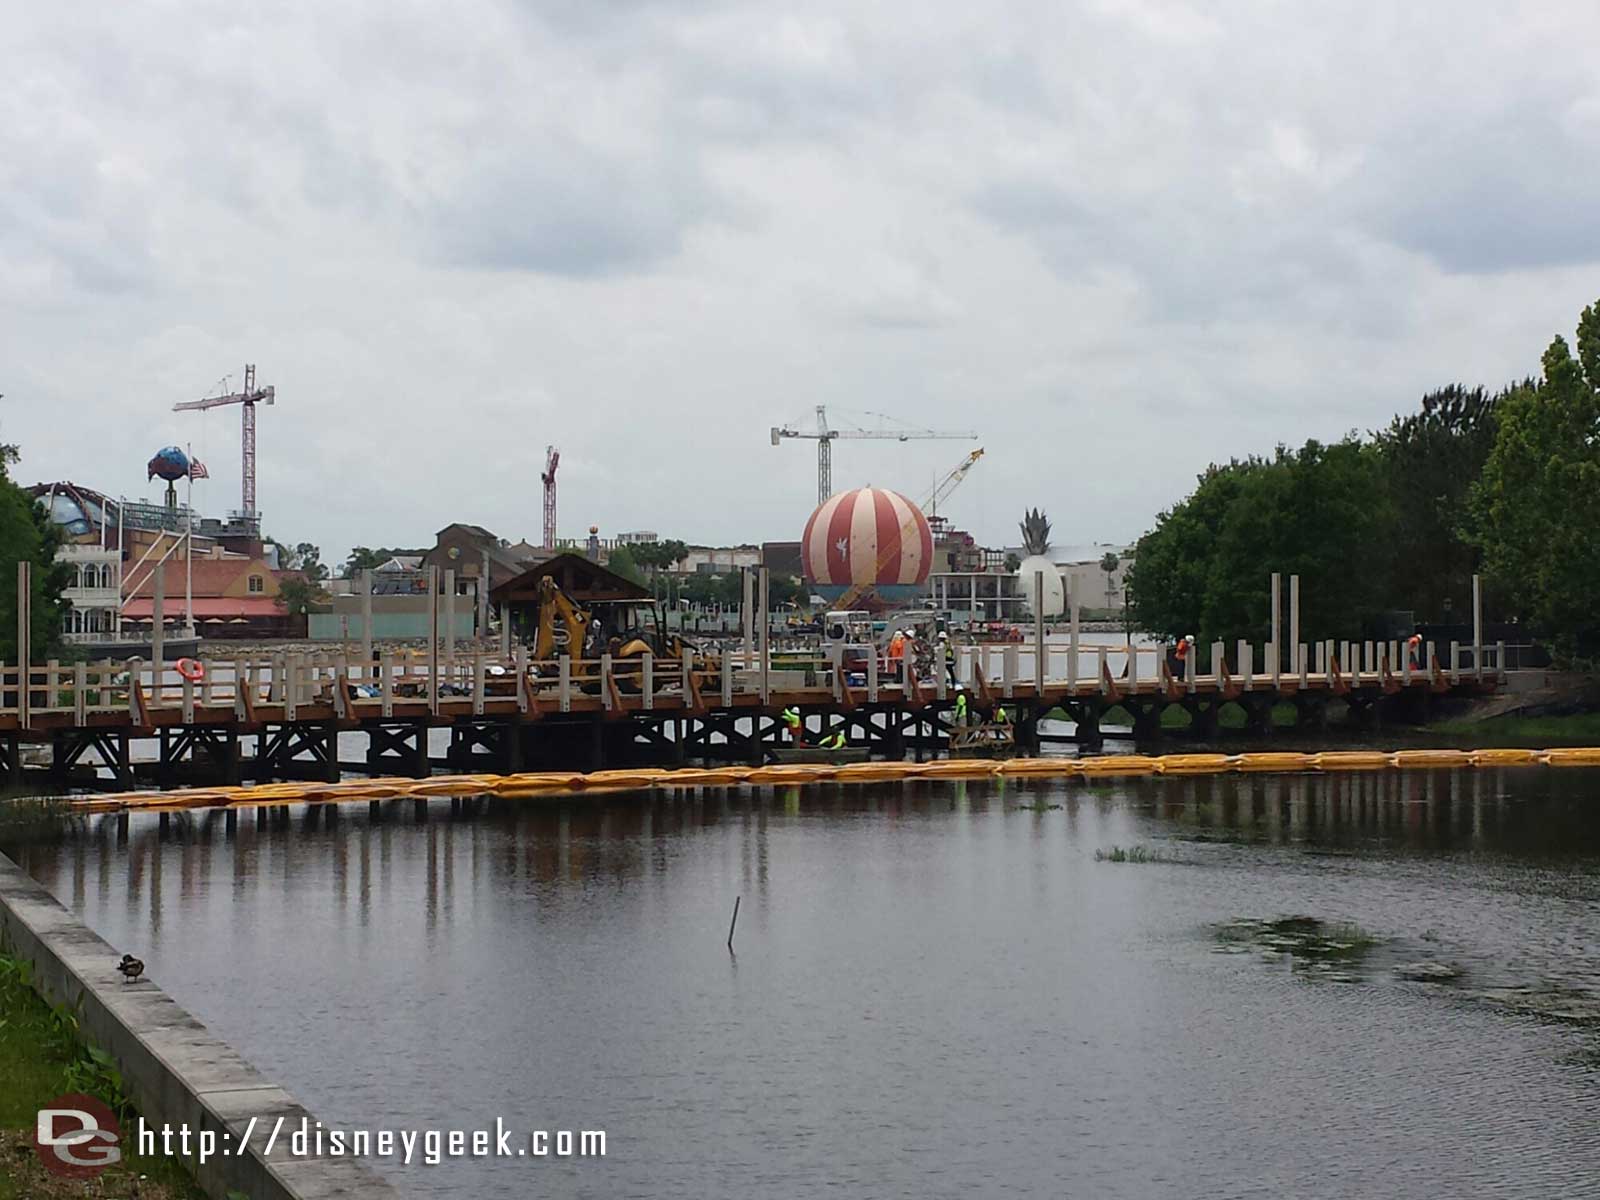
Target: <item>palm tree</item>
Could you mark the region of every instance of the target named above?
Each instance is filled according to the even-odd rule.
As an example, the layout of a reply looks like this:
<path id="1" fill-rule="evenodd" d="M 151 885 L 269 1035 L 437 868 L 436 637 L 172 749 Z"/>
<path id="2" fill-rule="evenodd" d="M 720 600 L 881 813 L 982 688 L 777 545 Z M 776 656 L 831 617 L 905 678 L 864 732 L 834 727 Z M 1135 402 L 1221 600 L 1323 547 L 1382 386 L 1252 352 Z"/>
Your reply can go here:
<path id="1" fill-rule="evenodd" d="M 1113 577 L 1120 564 L 1120 557 L 1114 552 L 1108 551 L 1103 556 L 1100 562 L 1100 568 L 1107 576 L 1106 592 L 1108 609 L 1113 607 L 1112 601 L 1115 593 Z"/>

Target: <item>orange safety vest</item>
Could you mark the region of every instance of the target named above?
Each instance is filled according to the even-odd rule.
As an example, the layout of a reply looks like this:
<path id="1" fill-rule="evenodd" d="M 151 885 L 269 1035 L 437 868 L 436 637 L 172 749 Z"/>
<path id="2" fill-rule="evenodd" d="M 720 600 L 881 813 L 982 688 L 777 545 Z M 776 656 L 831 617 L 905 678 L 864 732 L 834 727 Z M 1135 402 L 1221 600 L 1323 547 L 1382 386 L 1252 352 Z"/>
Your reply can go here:
<path id="1" fill-rule="evenodd" d="M 904 652 L 904 638 L 897 634 L 890 640 L 888 648 L 888 657 L 892 660 L 898 660 L 903 658 Z"/>
<path id="2" fill-rule="evenodd" d="M 1186 659 L 1189 647 L 1187 640 L 1181 640 L 1177 645 L 1175 652 L 1180 662 Z"/>

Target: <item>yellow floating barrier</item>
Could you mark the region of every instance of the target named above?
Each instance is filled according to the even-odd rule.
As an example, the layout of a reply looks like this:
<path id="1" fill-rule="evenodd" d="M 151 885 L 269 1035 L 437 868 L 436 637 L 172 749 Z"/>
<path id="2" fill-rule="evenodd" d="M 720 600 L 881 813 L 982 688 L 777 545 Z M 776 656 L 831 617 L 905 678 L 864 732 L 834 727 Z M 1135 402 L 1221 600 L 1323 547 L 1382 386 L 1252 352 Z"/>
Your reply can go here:
<path id="1" fill-rule="evenodd" d="M 1539 751 L 1528 749 L 1480 749 L 1467 752 L 1474 766 L 1535 766 L 1541 764 L 1541 755 Z"/>
<path id="2" fill-rule="evenodd" d="M 837 772 L 838 768 L 830 764 L 780 764 L 751 769 L 745 781 L 752 784 L 772 784 L 801 783 L 829 779 Z"/>
<path id="3" fill-rule="evenodd" d="M 1160 770 L 1159 760 L 1153 757 L 1137 755 L 1095 756 L 1076 760 L 1080 773 L 1090 776 L 1131 776 L 1155 774 Z"/>
<path id="4" fill-rule="evenodd" d="M 416 781 L 409 793 L 414 796 L 431 797 L 479 795 L 493 790 L 500 777 L 484 775 L 454 775 Z"/>
<path id="5" fill-rule="evenodd" d="M 1157 759 L 1159 774 L 1209 774 L 1230 772 L 1234 769 L 1234 761 L 1230 756 L 1222 754 L 1179 754 L 1162 756 Z"/>
<path id="6" fill-rule="evenodd" d="M 706 786 L 728 786 L 741 784 L 748 780 L 755 769 L 747 767 L 728 767 L 724 768 L 683 768 L 662 772 L 657 781 L 658 786 L 679 787 Z"/>
<path id="7" fill-rule="evenodd" d="M 945 759 L 923 764 L 922 777 L 981 777 L 998 773 L 1000 764 L 995 760 L 985 759 Z"/>
<path id="8" fill-rule="evenodd" d="M 1396 751 L 1391 755 L 1395 768 L 1404 769 L 1460 768 L 1472 765 L 1470 756 L 1466 751 L 1454 749 L 1410 749 Z"/>
<path id="9" fill-rule="evenodd" d="M 1294 772 L 1310 769 L 1314 762 L 1314 755 L 1296 752 L 1262 752 L 1237 755 L 1232 758 L 1236 769 L 1245 772 Z"/>
<path id="10" fill-rule="evenodd" d="M 666 772 L 660 769 L 633 769 L 605 770 L 588 773 L 584 777 L 586 787 L 613 786 L 635 788 L 649 788 Z"/>
<path id="11" fill-rule="evenodd" d="M 183 791 L 144 791 L 68 799 L 69 808 L 86 814 L 138 810 L 161 812 L 215 806 L 240 807 L 485 794 L 514 799 L 591 792 L 666 787 L 802 784 L 819 781 L 868 782 L 914 778 L 1036 777 L 1174 775 L 1227 772 L 1372 771 L 1394 768 L 1440 768 L 1510 766 L 1600 767 L 1600 747 L 1537 749 L 1410 749 L 1391 752 L 1351 751 L 1253 753 L 1234 756 L 1206 754 L 1098 756 L 1078 758 L 949 759 L 925 763 L 867 762 L 844 765 L 794 763 L 753 768 L 733 765 L 703 768 L 606 770 L 589 774 L 558 771 L 520 773 L 506 776 L 464 775 L 417 779 L 390 777 L 332 783 L 284 782 L 242 787 L 206 787 Z"/>
<path id="12" fill-rule="evenodd" d="M 1004 776 L 1059 778 L 1067 777 L 1080 773 L 1078 761 L 1074 759 L 1057 757 L 1042 757 L 1038 758 L 1020 758 L 999 760 L 998 773 Z"/>
<path id="13" fill-rule="evenodd" d="M 497 794 L 505 794 L 510 791 L 529 792 L 536 790 L 572 790 L 582 786 L 583 775 L 576 772 L 535 772 L 531 773 L 519 773 L 498 778 L 490 790 Z"/>
<path id="14" fill-rule="evenodd" d="M 1320 752 L 1312 756 L 1311 766 L 1318 771 L 1336 772 L 1385 770 L 1393 765 L 1389 754 L 1385 752 L 1353 751 Z"/>
<path id="15" fill-rule="evenodd" d="M 917 777 L 924 773 L 924 764 L 900 762 L 864 762 L 844 765 L 838 768 L 833 777 L 838 782 L 864 782 L 891 781 Z"/>
<path id="16" fill-rule="evenodd" d="M 1554 767 L 1600 766 L 1600 748 L 1554 748 L 1541 751 L 1541 760 L 1547 765 Z"/>

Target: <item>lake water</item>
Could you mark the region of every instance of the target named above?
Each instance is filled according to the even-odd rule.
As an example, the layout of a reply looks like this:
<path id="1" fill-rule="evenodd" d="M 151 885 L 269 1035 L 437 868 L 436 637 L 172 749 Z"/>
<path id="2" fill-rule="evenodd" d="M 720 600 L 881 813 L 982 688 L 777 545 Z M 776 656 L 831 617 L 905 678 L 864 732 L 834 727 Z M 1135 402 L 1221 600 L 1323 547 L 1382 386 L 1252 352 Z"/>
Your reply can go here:
<path id="1" fill-rule="evenodd" d="M 1081 1196 L 1086 1197 L 1510 1197 L 1600 1194 L 1600 772 L 1529 769 L 1367 775 L 833 786 L 524 802 L 400 802 L 369 809 L 192 814 L 93 819 L 43 840 L 0 835 L 24 866 L 115 945 L 143 955 L 151 977 L 331 1125 L 417 1128 L 483 1125 L 607 1130 L 605 1160 L 456 1161 L 388 1170 L 412 1194 L 443 1197 Z M 735 896 L 742 897 L 733 957 L 724 944 Z M 1113 861 L 1115 847 L 1156 861 Z"/>

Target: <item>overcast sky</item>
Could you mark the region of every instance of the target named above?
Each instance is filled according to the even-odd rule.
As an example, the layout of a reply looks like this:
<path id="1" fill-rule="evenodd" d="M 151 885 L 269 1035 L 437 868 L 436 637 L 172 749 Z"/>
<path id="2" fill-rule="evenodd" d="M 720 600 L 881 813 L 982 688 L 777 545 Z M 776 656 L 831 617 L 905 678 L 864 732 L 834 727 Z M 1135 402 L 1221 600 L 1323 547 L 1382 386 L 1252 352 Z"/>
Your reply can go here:
<path id="1" fill-rule="evenodd" d="M 23 444 L 22 483 L 63 479 L 154 500 L 143 464 L 161 444 L 191 442 L 214 476 L 196 495 L 209 513 L 238 507 L 238 413 L 172 414 L 254 361 L 280 401 L 260 415 L 260 505 L 274 537 L 318 541 L 335 560 L 352 544 L 425 544 L 451 519 L 538 541 L 544 445 L 561 447 L 561 533 L 647 529 L 697 542 L 797 538 L 815 501 L 814 443 L 770 445 L 768 429 L 828 404 L 842 425 L 882 411 L 912 425 L 977 430 L 988 453 L 945 510 L 986 542 L 1015 543 L 1022 508 L 1042 504 L 1064 543 L 1136 538 L 1210 460 L 1381 425 L 1429 388 L 1456 380 L 1494 385 L 1536 369 L 1541 350 L 1600 290 L 1600 6 L 1590 3 L 922 3 L 720 3 L 708 0 L 48 4 L 0 0 L 0 437 Z M 882 484 L 921 499 L 966 442 L 838 443 L 834 485 Z"/>

